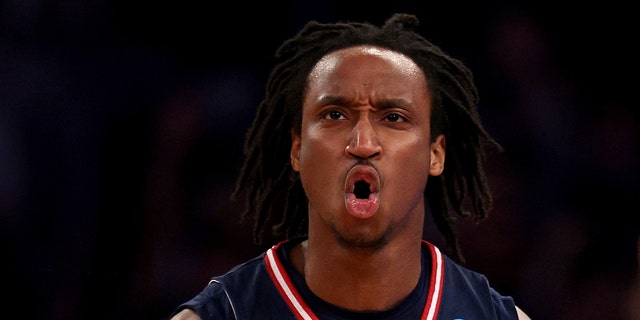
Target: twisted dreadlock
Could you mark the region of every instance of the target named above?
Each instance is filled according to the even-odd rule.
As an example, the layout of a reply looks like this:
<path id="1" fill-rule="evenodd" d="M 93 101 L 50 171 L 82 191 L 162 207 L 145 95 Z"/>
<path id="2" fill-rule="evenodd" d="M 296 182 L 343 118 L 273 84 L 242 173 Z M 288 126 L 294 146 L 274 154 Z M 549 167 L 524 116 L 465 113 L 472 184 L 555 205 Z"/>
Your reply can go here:
<path id="1" fill-rule="evenodd" d="M 276 52 L 276 64 L 268 78 L 265 97 L 259 105 L 252 125 L 247 132 L 244 148 L 245 159 L 232 198 L 246 196 L 246 206 L 242 219 L 254 218 L 254 241 L 260 245 L 266 236 L 283 239 L 307 234 L 307 201 L 299 176 L 290 166 L 291 129 L 301 134 L 302 102 L 308 75 L 316 63 L 325 55 L 336 50 L 363 44 L 379 46 L 399 52 L 411 58 L 424 72 L 432 98 L 431 134 L 434 138 L 444 133 L 447 140 L 445 169 L 440 176 L 430 178 L 425 189 L 425 197 L 437 228 L 445 240 L 445 251 L 460 262 L 464 262 L 453 226 L 454 220 L 459 216 L 478 221 L 485 219 L 491 207 L 491 196 L 483 166 L 486 146 L 500 147 L 483 128 L 477 112 L 478 94 L 470 72 L 461 61 L 452 58 L 417 33 L 418 19 L 410 14 L 395 14 L 380 27 L 367 23 L 345 22 L 323 24 L 313 21 L 308 23 L 292 38 L 284 42 Z M 272 226 L 272 234 L 265 235 L 265 226 Z"/>

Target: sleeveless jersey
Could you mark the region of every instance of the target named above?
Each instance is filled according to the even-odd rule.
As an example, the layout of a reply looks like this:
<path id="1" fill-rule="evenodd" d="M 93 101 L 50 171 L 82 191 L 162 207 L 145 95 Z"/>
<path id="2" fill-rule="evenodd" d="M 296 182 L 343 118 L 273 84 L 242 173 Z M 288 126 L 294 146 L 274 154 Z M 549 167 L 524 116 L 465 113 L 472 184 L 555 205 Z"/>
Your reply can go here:
<path id="1" fill-rule="evenodd" d="M 205 288 L 190 300 L 178 306 L 174 314 L 185 308 L 191 308 L 204 320 L 236 319 L 240 320 L 257 319 L 299 320 L 334 319 L 365 319 L 369 320 L 380 319 L 462 320 L 501 319 L 505 320 L 518 319 L 513 298 L 502 295 L 492 288 L 485 276 L 465 268 L 441 253 L 437 247 L 423 240 L 422 271 L 418 284 L 404 300 L 390 310 L 365 312 L 358 312 L 344 309 L 326 302 L 313 294 L 306 284 L 303 277 L 292 266 L 286 254 L 288 248 L 305 239 L 295 239 L 278 243 L 262 254 L 231 269 L 225 274 L 213 277 Z"/>

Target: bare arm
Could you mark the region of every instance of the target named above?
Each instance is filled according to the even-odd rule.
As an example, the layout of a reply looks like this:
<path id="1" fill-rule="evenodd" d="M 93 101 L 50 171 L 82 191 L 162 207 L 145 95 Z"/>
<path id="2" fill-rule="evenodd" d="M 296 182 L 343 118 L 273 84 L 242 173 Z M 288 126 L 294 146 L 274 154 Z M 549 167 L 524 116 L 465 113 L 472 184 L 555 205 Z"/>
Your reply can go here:
<path id="1" fill-rule="evenodd" d="M 518 317 L 519 320 L 531 320 L 531 318 L 526 314 L 517 306 L 516 305 L 516 309 Z"/>
<path id="2" fill-rule="evenodd" d="M 170 320 L 201 320 L 197 313 L 190 309 L 184 309 L 178 313 L 171 318 Z"/>

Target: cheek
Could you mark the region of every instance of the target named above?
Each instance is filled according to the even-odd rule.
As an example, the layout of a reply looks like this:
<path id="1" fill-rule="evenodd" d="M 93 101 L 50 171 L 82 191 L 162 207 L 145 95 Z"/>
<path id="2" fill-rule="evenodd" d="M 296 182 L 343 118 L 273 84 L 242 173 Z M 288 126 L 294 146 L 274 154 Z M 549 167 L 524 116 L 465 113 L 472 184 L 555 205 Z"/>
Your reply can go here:
<path id="1" fill-rule="evenodd" d="M 403 177 L 407 182 L 413 181 L 417 181 L 419 183 L 426 183 L 426 178 L 429 173 L 429 156 L 420 156 L 419 157 L 417 153 L 413 153 L 412 155 L 404 157 L 398 157 L 398 164 L 394 167 L 397 168 L 397 173 L 399 177 Z"/>
<path id="2" fill-rule="evenodd" d="M 344 153 L 340 151 L 339 142 L 334 139 L 323 138 L 321 135 L 306 134 L 301 141 L 300 156 L 300 176 L 305 187 L 318 187 L 323 189 L 327 188 L 336 175 L 335 173 L 340 159 Z"/>
<path id="3" fill-rule="evenodd" d="M 387 155 L 389 159 L 392 159 L 390 165 L 385 168 L 388 174 L 386 178 L 394 180 L 398 189 L 409 190 L 416 189 L 421 193 L 426 185 L 430 167 L 430 153 L 428 145 L 423 138 L 414 140 L 408 139 L 403 140 L 398 140 L 392 144 L 395 146 L 392 150 L 387 148 Z M 399 144 L 397 141 L 404 141 Z"/>
<path id="4" fill-rule="evenodd" d="M 307 123 L 303 122 L 303 130 L 301 134 L 300 145 L 300 157 L 302 165 L 323 167 L 332 165 L 344 157 L 344 149 L 347 143 L 343 143 L 345 133 L 341 130 L 331 129 L 324 128 L 321 124 L 315 123 Z"/>

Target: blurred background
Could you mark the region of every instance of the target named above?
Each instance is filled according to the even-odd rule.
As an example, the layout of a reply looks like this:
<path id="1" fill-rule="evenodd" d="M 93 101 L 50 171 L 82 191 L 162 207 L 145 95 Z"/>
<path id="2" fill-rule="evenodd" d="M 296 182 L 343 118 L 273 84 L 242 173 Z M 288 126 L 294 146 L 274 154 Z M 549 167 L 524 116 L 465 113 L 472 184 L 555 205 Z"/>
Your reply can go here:
<path id="1" fill-rule="evenodd" d="M 0 2 L 0 220 L 3 309 L 21 313 L 23 319 L 166 319 L 177 305 L 197 294 L 212 277 L 264 250 L 252 244 L 251 226 L 237 223 L 243 205 L 229 200 L 241 157 L 243 137 L 262 94 L 275 49 L 308 21 L 363 20 L 380 23 L 397 10 L 418 15 L 424 35 L 473 69 L 481 95 L 480 113 L 489 130 L 506 150 L 488 161 L 495 198 L 491 218 L 478 225 L 459 223 L 458 228 L 468 266 L 487 275 L 494 287 L 513 298 L 534 319 L 640 319 L 640 286 L 638 280 L 640 126 L 638 98 L 638 19 L 633 9 L 619 0 L 567 6 L 551 1 L 526 1 L 516 5 L 502 1 L 419 1 L 397 0 L 386 3 L 325 1 L 243 2 L 184 1 L 174 2 L 104 0 L 6 0 Z M 439 236 L 427 227 L 426 238 L 438 244 Z"/>

